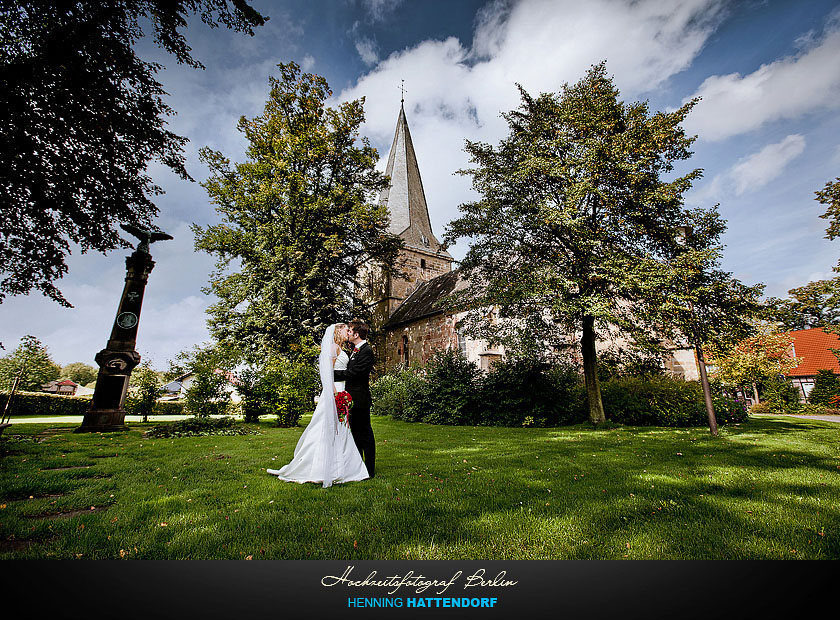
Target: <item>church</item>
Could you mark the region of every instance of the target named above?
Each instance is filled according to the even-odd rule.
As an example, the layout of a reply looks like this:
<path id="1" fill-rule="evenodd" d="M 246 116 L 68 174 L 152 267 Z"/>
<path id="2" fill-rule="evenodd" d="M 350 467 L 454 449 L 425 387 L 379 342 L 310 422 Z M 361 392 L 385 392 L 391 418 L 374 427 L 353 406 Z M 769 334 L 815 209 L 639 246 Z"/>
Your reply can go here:
<path id="1" fill-rule="evenodd" d="M 453 269 L 454 258 L 445 250 L 433 233 L 418 163 L 402 101 L 385 172 L 392 182 L 381 194 L 378 202 L 387 206 L 390 213 L 390 232 L 400 236 L 405 243 L 398 259 L 398 268 L 407 275 L 407 279 L 387 277 L 374 265 L 367 264 L 359 273 L 364 292 L 362 296 L 371 311 L 374 338 L 372 343 L 377 353 L 381 373 L 401 366 L 417 365 L 424 366 L 436 351 L 460 349 L 469 360 L 485 371 L 506 354 L 503 347 L 467 337 L 457 325 L 462 315 L 444 311 L 435 303 L 448 295 L 469 285 L 457 269 Z M 669 347 L 671 354 L 665 365 L 666 372 L 692 380 L 700 378 L 693 348 Z M 601 341 L 596 348 L 603 350 L 622 343 Z M 488 320 L 492 320 L 492 310 L 488 309 Z"/>

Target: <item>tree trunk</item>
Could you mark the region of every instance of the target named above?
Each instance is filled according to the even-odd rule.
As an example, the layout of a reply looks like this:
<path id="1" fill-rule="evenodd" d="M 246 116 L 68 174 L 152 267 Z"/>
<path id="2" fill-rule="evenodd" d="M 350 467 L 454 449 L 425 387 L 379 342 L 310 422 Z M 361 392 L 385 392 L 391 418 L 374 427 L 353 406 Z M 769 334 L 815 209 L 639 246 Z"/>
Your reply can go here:
<path id="1" fill-rule="evenodd" d="M 595 343 L 594 316 L 583 316 L 581 347 L 583 361 L 585 381 L 590 420 L 596 426 L 606 421 L 602 402 L 600 386 L 597 373 L 597 361 Z"/>
<path id="2" fill-rule="evenodd" d="M 709 427 L 711 433 L 714 437 L 718 435 L 718 428 L 712 400 L 703 351 L 699 341 L 695 344 L 701 380 Z"/>
<path id="3" fill-rule="evenodd" d="M 759 395 L 756 383 L 753 383 L 752 386 L 754 394 L 754 399 L 755 403 L 759 403 L 760 402 L 759 397 Z"/>

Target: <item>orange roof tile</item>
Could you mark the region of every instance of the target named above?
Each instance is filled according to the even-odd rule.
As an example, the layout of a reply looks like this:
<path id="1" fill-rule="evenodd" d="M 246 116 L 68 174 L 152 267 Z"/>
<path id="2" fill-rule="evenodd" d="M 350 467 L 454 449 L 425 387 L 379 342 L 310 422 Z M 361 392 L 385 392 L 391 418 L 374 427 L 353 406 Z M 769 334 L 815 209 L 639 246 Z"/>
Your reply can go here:
<path id="1" fill-rule="evenodd" d="M 788 332 L 794 337 L 793 347 L 793 355 L 802 359 L 799 366 L 788 372 L 787 376 L 793 377 L 804 376 L 815 376 L 820 369 L 828 369 L 840 375 L 840 365 L 837 358 L 829 349 L 840 349 L 840 337 L 833 333 L 827 333 L 821 328 L 815 328 Z"/>

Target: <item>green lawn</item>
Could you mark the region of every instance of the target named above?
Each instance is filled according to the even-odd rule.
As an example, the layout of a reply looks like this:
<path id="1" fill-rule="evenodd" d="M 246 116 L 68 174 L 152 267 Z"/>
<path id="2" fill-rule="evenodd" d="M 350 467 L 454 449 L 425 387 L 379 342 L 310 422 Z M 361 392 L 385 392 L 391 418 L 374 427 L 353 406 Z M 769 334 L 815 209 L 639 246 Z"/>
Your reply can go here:
<path id="1" fill-rule="evenodd" d="M 325 489 L 317 485 L 283 483 L 264 472 L 288 462 L 303 427 L 283 430 L 263 421 L 257 435 L 144 439 L 138 423 L 127 433 L 73 434 L 74 424 L 17 424 L 6 430 L 0 442 L 0 559 L 488 559 L 840 559 L 840 424 L 789 418 L 762 418 L 722 429 L 719 437 L 712 439 L 707 430 L 617 427 L 595 431 L 585 426 L 544 429 L 429 426 L 376 418 L 377 478 Z"/>

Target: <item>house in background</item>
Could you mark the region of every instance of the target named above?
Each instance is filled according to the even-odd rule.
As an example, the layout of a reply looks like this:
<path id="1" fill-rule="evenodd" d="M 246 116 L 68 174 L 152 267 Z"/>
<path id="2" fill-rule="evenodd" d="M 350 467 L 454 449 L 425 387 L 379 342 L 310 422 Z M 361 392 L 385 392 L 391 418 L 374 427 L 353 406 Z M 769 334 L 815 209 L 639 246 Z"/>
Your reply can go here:
<path id="1" fill-rule="evenodd" d="M 186 372 L 161 388 L 163 394 L 159 400 L 178 400 L 184 397 L 185 392 L 191 385 L 194 380 L 194 372 Z M 241 396 L 235 387 L 239 380 L 233 374 L 216 368 L 215 373 L 225 377 L 227 382 L 224 387 L 225 391 L 229 393 L 231 402 L 236 403 L 241 402 Z"/>
<path id="2" fill-rule="evenodd" d="M 786 374 L 787 378 L 798 387 L 803 401 L 807 398 L 814 386 L 814 380 L 819 370 L 830 370 L 836 374 L 840 375 L 840 364 L 831 349 L 840 350 L 840 337 L 833 333 L 828 333 L 821 328 L 808 329 L 788 332 L 794 338 L 789 352 L 792 357 L 801 358 L 800 364 Z"/>
<path id="3" fill-rule="evenodd" d="M 69 379 L 63 380 L 55 380 L 42 385 L 41 391 L 52 394 L 66 396 L 72 396 L 89 395 L 93 393 L 93 390 L 82 386 Z"/>

